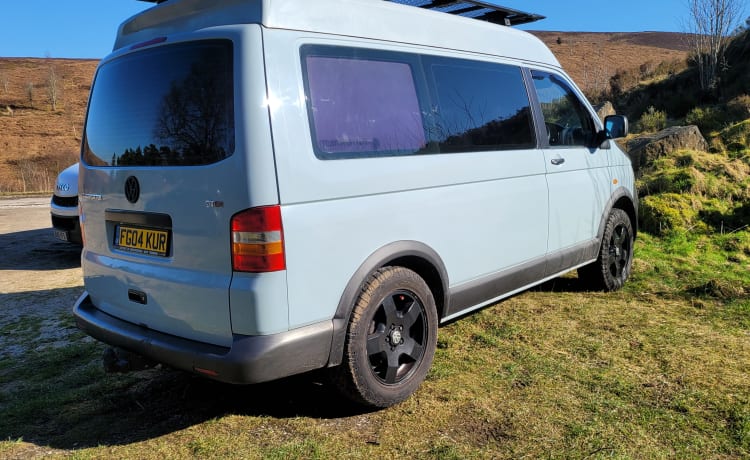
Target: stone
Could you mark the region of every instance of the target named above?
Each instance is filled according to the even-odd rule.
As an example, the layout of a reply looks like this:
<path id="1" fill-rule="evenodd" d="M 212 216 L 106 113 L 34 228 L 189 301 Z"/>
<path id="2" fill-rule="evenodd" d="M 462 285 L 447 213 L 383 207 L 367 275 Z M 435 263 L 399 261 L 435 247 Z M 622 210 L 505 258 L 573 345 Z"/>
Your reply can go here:
<path id="1" fill-rule="evenodd" d="M 611 115 L 615 115 L 616 113 L 615 109 L 612 103 L 608 101 L 606 101 L 594 107 L 600 120 L 604 122 L 605 117 Z"/>
<path id="2" fill-rule="evenodd" d="M 679 150 L 708 151 L 709 145 L 696 125 L 689 126 L 679 126 L 667 128 L 655 134 L 645 135 L 631 140 L 627 142 L 627 149 L 632 161 L 634 170 L 637 171 L 642 167 L 650 165 L 655 160 L 661 157 L 667 156 Z"/>

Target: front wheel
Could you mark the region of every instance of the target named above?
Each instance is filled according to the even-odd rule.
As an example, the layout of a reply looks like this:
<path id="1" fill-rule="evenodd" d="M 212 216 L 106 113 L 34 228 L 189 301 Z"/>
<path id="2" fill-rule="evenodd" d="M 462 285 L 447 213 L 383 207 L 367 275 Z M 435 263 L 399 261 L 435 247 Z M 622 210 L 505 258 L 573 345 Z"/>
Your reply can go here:
<path id="1" fill-rule="evenodd" d="M 344 395 L 358 403 L 375 407 L 387 407 L 403 401 L 416 391 L 424 379 L 430 367 L 434 356 L 437 339 L 437 316 L 434 298 L 428 286 L 420 276 L 411 270 L 401 267 L 385 267 L 372 274 L 364 286 L 353 309 L 347 333 L 342 364 L 332 370 L 335 383 Z"/>
<path id="2" fill-rule="evenodd" d="M 597 289 L 602 289 L 606 291 L 614 291 L 620 289 L 628 278 L 632 268 L 634 236 L 632 224 L 628 215 L 623 209 L 613 209 L 607 220 L 597 261 L 578 270 L 580 279 L 591 287 Z"/>

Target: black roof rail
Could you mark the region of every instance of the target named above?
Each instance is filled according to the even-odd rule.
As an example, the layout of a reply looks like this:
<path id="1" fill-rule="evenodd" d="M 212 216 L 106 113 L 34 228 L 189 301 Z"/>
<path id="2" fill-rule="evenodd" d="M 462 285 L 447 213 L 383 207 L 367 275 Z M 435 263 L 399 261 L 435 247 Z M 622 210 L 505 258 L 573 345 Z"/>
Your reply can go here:
<path id="1" fill-rule="evenodd" d="M 507 26 L 511 26 L 523 24 L 545 19 L 545 16 L 520 11 L 488 3 L 482 1 L 466 0 L 387 0 L 396 3 L 403 4 L 461 16 Z"/>

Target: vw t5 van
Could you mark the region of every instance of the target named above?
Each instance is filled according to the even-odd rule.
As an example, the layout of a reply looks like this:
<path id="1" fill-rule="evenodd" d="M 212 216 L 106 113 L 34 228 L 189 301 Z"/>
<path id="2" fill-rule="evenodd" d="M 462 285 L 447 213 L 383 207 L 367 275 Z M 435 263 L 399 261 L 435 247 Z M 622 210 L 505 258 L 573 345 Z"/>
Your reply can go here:
<path id="1" fill-rule="evenodd" d="M 548 48 L 532 35 L 507 26 L 537 17 L 476 2 L 456 2 L 470 7 L 432 9 L 378 0 L 165 0 L 121 24 L 113 51 L 98 67 L 89 102 L 80 166 L 81 219 L 84 241 L 82 260 L 86 291 L 73 308 L 80 329 L 120 350 L 224 382 L 255 383 L 326 367 L 344 394 L 365 405 L 384 407 L 403 401 L 419 387 L 433 360 L 439 325 L 574 269 L 590 286 L 618 290 L 630 274 L 636 228 L 636 201 L 631 161 L 610 139 L 627 134 L 627 119 L 612 115 L 603 124 Z"/>

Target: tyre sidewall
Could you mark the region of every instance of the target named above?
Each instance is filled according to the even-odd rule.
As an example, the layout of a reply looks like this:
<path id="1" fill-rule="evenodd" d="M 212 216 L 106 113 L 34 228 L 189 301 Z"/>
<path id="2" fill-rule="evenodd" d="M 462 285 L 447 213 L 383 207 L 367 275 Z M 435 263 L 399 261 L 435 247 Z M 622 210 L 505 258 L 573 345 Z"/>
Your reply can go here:
<path id="1" fill-rule="evenodd" d="M 424 281 L 413 271 L 399 267 L 391 267 L 375 273 L 368 286 L 359 297 L 354 309 L 355 320 L 351 322 L 347 347 L 348 358 L 344 364 L 348 366 L 353 386 L 364 404 L 380 407 L 386 407 L 405 400 L 418 389 L 428 372 L 434 357 L 437 339 L 437 315 L 433 295 Z M 407 291 L 421 303 L 426 322 L 426 339 L 423 353 L 420 360 L 404 379 L 394 384 L 385 384 L 372 371 L 366 345 L 370 325 L 380 305 L 387 296 L 399 290 Z"/>
<path id="2" fill-rule="evenodd" d="M 601 272 L 604 288 L 609 291 L 614 291 L 621 288 L 629 276 L 632 268 L 633 258 L 633 248 L 634 238 L 632 224 L 628 215 L 622 209 L 613 209 L 608 219 L 603 237 L 602 246 L 599 261 L 599 268 Z M 620 225 L 624 226 L 628 233 L 628 253 L 626 266 L 623 268 L 621 276 L 615 276 L 610 272 L 608 262 L 609 253 L 613 236 L 616 229 Z"/>

